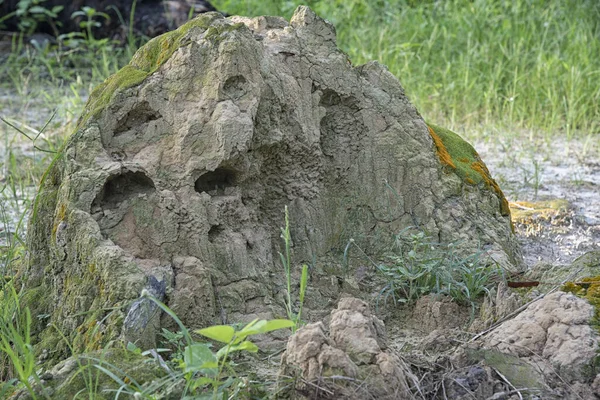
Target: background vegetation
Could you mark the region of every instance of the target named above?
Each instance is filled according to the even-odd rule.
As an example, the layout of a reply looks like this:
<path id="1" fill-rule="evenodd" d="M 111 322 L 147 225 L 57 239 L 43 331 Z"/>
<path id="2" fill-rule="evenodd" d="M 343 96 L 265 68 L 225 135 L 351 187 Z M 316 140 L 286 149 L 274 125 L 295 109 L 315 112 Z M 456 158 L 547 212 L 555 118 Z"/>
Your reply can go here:
<path id="1" fill-rule="evenodd" d="M 522 128 L 570 137 L 575 134 L 597 134 L 600 130 L 600 2 L 592 0 L 390 0 L 214 0 L 213 4 L 225 13 L 251 16 L 262 15 L 282 15 L 288 19 L 299 4 L 307 4 L 337 27 L 339 44 L 356 65 L 375 60 L 385 64 L 401 81 L 409 97 L 427 119 L 458 130 L 481 130 L 488 127 L 505 128 Z M 14 88 L 20 95 L 33 91 L 37 81 L 63 88 L 63 96 L 82 95 L 126 63 L 144 38 L 132 38 L 124 49 L 104 40 L 95 40 L 86 29 L 105 17 L 101 12 L 87 9 L 88 21 L 81 34 L 61 36 L 56 47 L 39 44 L 26 50 L 17 39 L 16 50 L 0 64 L 0 86 Z M 78 113 L 80 107 L 69 107 L 73 116 Z"/>
<path id="2" fill-rule="evenodd" d="M 306 3 L 336 26 L 339 44 L 356 64 L 377 60 L 386 65 L 401 81 L 409 97 L 427 119 L 455 128 L 478 128 L 482 126 L 521 127 L 568 135 L 598 133 L 600 120 L 600 2 L 593 0 L 310 0 L 303 1 L 249 0 L 214 0 L 216 8 L 231 14 L 254 15 L 274 14 L 289 17 L 298 4 Z"/>

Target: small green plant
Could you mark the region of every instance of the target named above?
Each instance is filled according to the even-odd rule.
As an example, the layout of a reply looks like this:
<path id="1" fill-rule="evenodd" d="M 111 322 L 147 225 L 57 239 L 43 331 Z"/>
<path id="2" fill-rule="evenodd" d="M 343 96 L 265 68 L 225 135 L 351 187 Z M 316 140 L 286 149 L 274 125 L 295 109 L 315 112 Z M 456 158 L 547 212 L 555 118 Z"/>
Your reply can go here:
<path id="1" fill-rule="evenodd" d="M 172 332 L 167 329 L 163 328 L 161 334 L 170 348 L 174 349 L 170 359 L 175 360 L 183 360 L 183 350 L 185 346 L 184 335 L 181 331 L 176 332 Z"/>
<path id="2" fill-rule="evenodd" d="M 523 185 L 526 187 L 531 187 L 534 191 L 534 199 L 537 199 L 539 190 L 542 186 L 543 176 L 544 169 L 540 162 L 532 156 L 532 165 L 533 169 L 530 169 L 523 166 L 519 166 L 523 174 Z"/>
<path id="3" fill-rule="evenodd" d="M 13 12 L 0 19 L 0 23 L 4 20 L 14 16 L 18 19 L 18 26 L 20 31 L 29 34 L 33 33 L 39 24 L 45 22 L 49 24 L 56 36 L 61 25 L 60 21 L 57 21 L 58 15 L 64 8 L 64 6 L 56 5 L 50 8 L 45 7 L 44 3 L 48 0 L 20 0 L 17 4 L 16 10 Z"/>
<path id="4" fill-rule="evenodd" d="M 239 351 L 258 352 L 258 347 L 246 338 L 252 335 L 267 333 L 276 330 L 296 327 L 296 322 L 289 320 L 272 320 L 268 321 L 255 319 L 240 330 L 236 330 L 230 326 L 225 325 L 213 326 L 195 331 L 208 338 L 224 344 L 225 345 L 214 354 L 206 344 L 197 343 L 193 346 L 188 346 L 184 355 L 187 376 L 191 377 L 193 373 L 200 372 L 204 375 L 193 382 L 192 389 L 209 384 L 213 387 L 213 398 L 216 398 L 221 390 L 232 386 L 234 378 L 224 371 L 231 368 L 228 362 L 228 358 L 231 353 Z"/>
<path id="5" fill-rule="evenodd" d="M 380 291 L 379 296 L 386 303 L 390 297 L 394 303 L 410 303 L 427 294 L 442 294 L 450 296 L 455 302 L 471 305 L 474 312 L 477 299 L 484 294 L 489 294 L 489 288 L 501 274 L 501 270 L 497 267 L 487 265 L 480 260 L 480 252 L 464 257 L 459 254 L 456 243 L 444 244 L 434 242 L 429 235 L 422 231 L 410 233 L 413 228 L 409 227 L 395 236 L 395 244 L 392 253 L 387 256 L 391 263 L 375 263 L 369 256 L 370 260 L 386 283 Z M 349 250 L 353 245 L 359 249 L 363 255 L 368 257 L 365 252 L 361 249 L 351 240 L 346 248 L 345 259 L 347 259 Z"/>
<path id="6" fill-rule="evenodd" d="M 99 20 L 104 19 L 109 20 L 110 18 L 108 14 L 100 12 L 93 8 L 85 5 L 81 10 L 73 12 L 71 16 L 72 19 L 83 18 L 79 23 L 80 28 L 85 32 L 84 36 L 88 45 L 92 48 L 96 47 L 96 48 L 105 46 L 109 43 L 109 39 L 95 39 L 93 32 L 93 28 L 97 28 L 103 26 Z"/>
<path id="7" fill-rule="evenodd" d="M 222 347 L 214 351 L 211 343 L 200 342 L 193 339 L 189 331 L 173 311 L 167 306 L 152 296 L 146 291 L 142 291 L 142 297 L 150 300 L 157 304 L 161 310 L 170 316 L 176 322 L 180 329 L 177 333 L 163 331 L 163 336 L 181 350 L 171 361 L 172 369 L 166 378 L 158 382 L 153 382 L 147 386 L 141 385 L 129 379 L 127 384 L 120 376 L 124 376 L 123 371 L 117 371 L 114 366 L 99 362 L 95 366 L 114 380 L 120 387 L 116 392 L 129 394 L 137 398 L 151 398 L 163 387 L 183 379 L 185 383 L 184 399 L 222 399 L 235 398 L 247 389 L 248 381 L 237 375 L 230 355 L 236 352 L 247 352 L 254 353 L 258 351 L 258 347 L 248 338 L 254 335 L 267 333 L 276 330 L 295 327 L 295 322 L 282 319 L 268 321 L 256 319 L 238 329 L 228 325 L 218 325 L 193 331 L 195 333 L 222 344 Z M 158 356 L 152 350 L 144 352 L 131 343 L 126 348 L 137 354 Z M 162 368 L 170 368 L 166 363 L 161 362 Z"/>
<path id="8" fill-rule="evenodd" d="M 291 236 L 289 224 L 289 214 L 287 206 L 285 208 L 285 227 L 281 229 L 281 237 L 284 242 L 284 253 L 279 253 L 284 270 L 287 287 L 285 305 L 288 319 L 294 322 L 294 326 L 292 327 L 292 331 L 295 332 L 301 323 L 301 315 L 307 287 L 308 277 L 308 267 L 305 263 L 302 267 L 300 282 L 300 286 L 298 298 L 298 310 L 296 314 L 294 311 L 292 301 L 292 283 L 291 260 Z"/>

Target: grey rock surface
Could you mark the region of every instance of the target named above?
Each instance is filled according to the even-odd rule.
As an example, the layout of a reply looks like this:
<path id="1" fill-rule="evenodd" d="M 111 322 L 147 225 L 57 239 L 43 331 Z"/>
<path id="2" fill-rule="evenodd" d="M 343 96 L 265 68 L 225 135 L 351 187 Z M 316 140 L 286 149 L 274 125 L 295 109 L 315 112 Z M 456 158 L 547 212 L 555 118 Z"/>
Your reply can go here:
<path id="1" fill-rule="evenodd" d="M 272 16 L 250 19 L 207 13 L 170 33 L 154 39 L 136 53 L 131 63 L 93 92 L 76 131 L 45 175 L 30 224 L 28 287 L 44 292 L 44 309 L 50 321 L 69 336 L 83 335 L 100 320 L 107 328 L 101 332 L 105 343 L 119 334 L 129 308 L 151 276 L 167 283 L 164 300 L 189 328 L 283 315 L 283 276 L 277 254 L 284 207 L 289 205 L 295 262 L 320 262 L 328 254 L 340 252 L 351 237 L 366 250 L 376 252 L 392 234 L 408 226 L 419 226 L 444 242 L 460 240 L 466 250 L 481 248 L 499 262 L 517 269 L 522 266 L 519 250 L 507 215 L 502 214 L 498 195 L 488 187 L 468 185 L 443 168 L 423 118 L 407 98 L 398 80 L 383 66 L 375 62 L 355 67 L 336 46 L 335 29 L 306 7 L 299 7 L 290 22 Z M 326 309 L 342 290 L 314 274 L 307 312 Z M 167 317 L 160 325 L 177 328 Z M 139 337 L 140 343 L 153 343 L 155 339 Z M 153 322 L 149 334 L 154 334 L 160 328 Z M 51 336 L 51 329 L 37 327 Z"/>

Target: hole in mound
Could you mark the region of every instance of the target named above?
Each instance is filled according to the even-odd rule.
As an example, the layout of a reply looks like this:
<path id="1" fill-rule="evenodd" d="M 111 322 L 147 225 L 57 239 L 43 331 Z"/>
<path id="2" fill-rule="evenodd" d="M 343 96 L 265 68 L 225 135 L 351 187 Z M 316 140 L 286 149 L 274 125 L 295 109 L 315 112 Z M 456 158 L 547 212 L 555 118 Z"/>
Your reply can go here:
<path id="1" fill-rule="evenodd" d="M 142 172 L 127 171 L 121 174 L 109 177 L 105 184 L 103 189 L 94 200 L 92 208 L 98 207 L 105 208 L 109 208 L 127 199 L 135 196 L 139 194 L 145 194 L 155 190 L 155 186 L 152 180 Z"/>
<path id="2" fill-rule="evenodd" d="M 154 183 L 144 172 L 124 170 L 119 174 L 108 177 L 102 189 L 98 194 L 92 204 L 91 212 L 97 222 L 103 237 L 111 240 L 118 246 L 133 256 L 141 259 L 158 258 L 161 253 L 160 243 L 166 235 L 161 212 Z"/>
<path id="3" fill-rule="evenodd" d="M 339 94 L 334 91 L 329 89 L 325 89 L 322 93 L 320 101 L 320 105 L 325 106 L 332 106 L 340 104 L 341 100 Z"/>
<path id="4" fill-rule="evenodd" d="M 204 174 L 197 179 L 195 183 L 195 190 L 199 193 L 205 192 L 212 196 L 220 196 L 225 195 L 225 189 L 234 186 L 236 179 L 234 171 L 224 168 L 218 168 L 214 171 L 211 171 Z"/>
<path id="5" fill-rule="evenodd" d="M 152 109 L 147 101 L 143 101 L 135 106 L 124 117 L 118 121 L 117 126 L 113 135 L 117 136 L 132 129 L 133 128 L 138 127 L 160 118 L 162 117 L 159 112 Z"/>
<path id="6" fill-rule="evenodd" d="M 208 232 L 208 238 L 209 242 L 213 243 L 224 230 L 223 226 L 218 225 L 214 225 L 212 226 L 211 226 Z"/>
<path id="7" fill-rule="evenodd" d="M 223 92 L 229 99 L 233 100 L 237 100 L 241 98 L 247 91 L 247 82 L 245 78 L 241 75 L 237 75 L 227 79 L 223 87 Z"/>
<path id="8" fill-rule="evenodd" d="M 357 99 L 352 96 L 342 98 L 336 93 L 328 89 L 323 92 L 320 102 L 320 105 L 325 107 L 326 113 L 320 122 L 321 134 L 320 140 L 323 154 L 332 157 L 344 158 L 348 160 L 353 160 L 355 154 L 359 151 L 361 147 L 360 143 L 364 135 L 365 128 L 360 113 L 360 107 Z"/>

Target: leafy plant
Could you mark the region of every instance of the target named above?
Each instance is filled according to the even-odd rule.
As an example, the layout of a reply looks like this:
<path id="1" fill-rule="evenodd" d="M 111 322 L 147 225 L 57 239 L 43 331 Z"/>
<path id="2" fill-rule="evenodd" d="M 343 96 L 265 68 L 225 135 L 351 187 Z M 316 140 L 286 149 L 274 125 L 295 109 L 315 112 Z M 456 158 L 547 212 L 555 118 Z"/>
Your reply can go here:
<path id="1" fill-rule="evenodd" d="M 79 22 L 80 29 L 84 30 L 86 42 L 92 47 L 100 47 L 105 46 L 109 43 L 109 39 L 101 39 L 99 40 L 94 37 L 93 28 L 97 28 L 102 26 L 100 19 L 104 19 L 109 20 L 110 18 L 108 14 L 100 12 L 93 8 L 85 5 L 81 10 L 73 12 L 71 16 L 72 19 L 81 18 L 83 19 Z"/>
<path id="2" fill-rule="evenodd" d="M 208 338 L 224 344 L 226 344 L 214 354 L 206 344 L 197 343 L 187 347 L 184 356 L 185 372 L 190 377 L 197 372 L 204 376 L 193 381 L 192 389 L 209 384 L 213 387 L 213 399 L 217 396 L 221 390 L 230 387 L 233 380 L 233 376 L 224 375 L 225 369 L 229 367 L 228 358 L 231 353 L 239 351 L 258 352 L 258 347 L 247 338 L 253 335 L 266 333 L 285 328 L 294 328 L 296 324 L 294 321 L 281 319 L 268 321 L 255 319 L 240 330 L 235 330 L 232 326 L 224 325 L 213 326 L 195 331 Z"/>
<path id="3" fill-rule="evenodd" d="M 152 296 L 146 291 L 142 291 L 142 296 L 154 302 L 179 325 L 180 332 L 176 333 L 162 331 L 163 335 L 178 345 L 182 340 L 181 352 L 182 358 L 175 358 L 176 364 L 174 369 L 164 380 L 144 386 L 131 381 L 127 383 L 118 376 L 123 376 L 122 372 L 105 363 L 97 363 L 96 367 L 108 375 L 120 385 L 118 392 L 125 392 L 140 398 L 151 396 L 165 386 L 181 379 L 185 381 L 184 399 L 217 399 L 234 398 L 247 386 L 247 381 L 237 376 L 231 358 L 231 354 L 237 352 L 257 352 L 258 348 L 248 337 L 286 328 L 292 328 L 296 325 L 293 321 L 281 319 L 268 321 L 256 319 L 238 329 L 228 325 L 218 325 L 193 331 L 193 332 L 224 345 L 214 352 L 211 343 L 200 342 L 193 339 L 189 331 L 173 311 L 167 306 Z M 138 354 L 156 356 L 152 350 L 143 352 L 134 345 L 129 343 L 127 349 Z M 161 363 L 165 369 L 169 367 L 165 364 Z"/>
<path id="4" fill-rule="evenodd" d="M 291 294 L 292 292 L 291 253 L 291 236 L 289 224 L 289 214 L 287 206 L 285 208 L 285 227 L 281 229 L 281 237 L 284 242 L 284 253 L 279 252 L 280 258 L 283 266 L 286 279 L 286 283 L 287 287 L 285 305 L 288 319 L 294 322 L 294 326 L 292 327 L 292 331 L 295 332 L 301 323 L 301 315 L 307 287 L 308 277 L 308 267 L 305 263 L 302 267 L 300 282 L 300 287 L 298 297 L 298 302 L 299 304 L 297 313 L 294 313 Z"/>
<path id="5" fill-rule="evenodd" d="M 56 5 L 51 8 L 45 8 L 44 3 L 48 0 L 20 0 L 17 4 L 17 8 L 11 16 L 17 17 L 20 31 L 29 34 L 33 33 L 39 24 L 46 21 L 51 27 L 57 36 L 58 31 L 57 27 L 61 27 L 61 22 L 57 21 L 58 15 L 64 8 L 64 6 Z"/>
<path id="6" fill-rule="evenodd" d="M 31 330 L 32 320 L 29 308 L 21 304 L 21 294 L 15 288 L 14 280 L 7 281 L 3 276 L 0 281 L 0 352 L 3 363 L 8 361 L 9 367 L 8 372 L 3 366 L 0 377 L 7 382 L 0 387 L 0 391 L 4 391 L 18 382 L 23 385 L 34 400 L 38 397 L 33 387 L 33 382 L 41 387 L 41 383 L 36 371 L 36 360 L 31 341 Z"/>
<path id="7" fill-rule="evenodd" d="M 435 242 L 425 232 L 409 233 L 414 228 L 410 227 L 396 235 L 393 253 L 387 256 L 391 263 L 375 263 L 370 257 L 369 259 L 386 282 L 378 295 L 386 302 L 391 297 L 395 303 L 410 303 L 427 294 L 442 294 L 450 296 L 453 300 L 463 304 L 469 304 L 474 310 L 477 299 L 484 294 L 489 294 L 489 288 L 502 273 L 499 267 L 487 265 L 480 260 L 480 252 L 464 257 L 457 250 L 457 243 L 443 244 Z M 345 258 L 347 259 L 349 250 L 352 245 L 356 247 L 366 256 L 365 252 L 351 240 L 345 250 Z"/>

